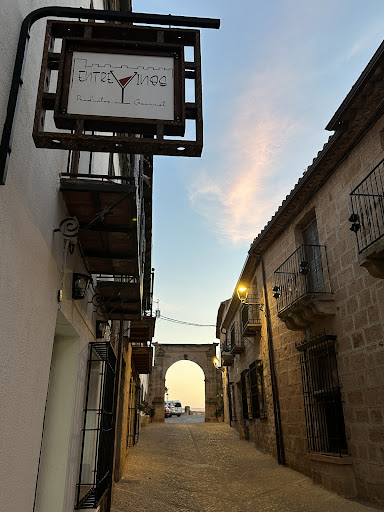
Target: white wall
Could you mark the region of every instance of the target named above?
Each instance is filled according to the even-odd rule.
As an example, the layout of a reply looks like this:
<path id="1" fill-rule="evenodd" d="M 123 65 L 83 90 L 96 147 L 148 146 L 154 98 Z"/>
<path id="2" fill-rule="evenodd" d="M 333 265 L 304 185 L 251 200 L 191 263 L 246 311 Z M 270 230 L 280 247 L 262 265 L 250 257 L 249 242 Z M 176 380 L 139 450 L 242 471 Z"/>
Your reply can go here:
<path id="1" fill-rule="evenodd" d="M 64 243 L 62 235 L 53 231 L 67 214 L 59 189 L 59 172 L 65 171 L 67 152 L 56 150 L 36 149 L 31 137 L 45 26 L 45 19 L 36 23 L 32 29 L 10 163 L 6 185 L 0 187 L 0 337 L 1 347 L 0 370 L 0 410 L 1 448 L 0 485 L 1 509 L 10 512 L 31 511 L 33 506 L 44 414 L 57 314 L 59 309 L 79 335 L 77 345 L 78 361 L 76 367 L 71 359 L 71 371 L 75 379 L 67 407 L 73 406 L 70 428 L 73 434 L 68 445 L 67 486 L 72 482 L 78 455 L 77 434 L 80 424 L 87 343 L 94 340 L 92 310 L 86 300 L 71 302 L 72 271 L 86 271 L 78 252 L 68 256 L 64 269 Z M 31 11 L 43 6 L 56 5 L 56 1 L 3 0 L 0 5 L 0 125 L 2 130 L 21 20 Z M 89 1 L 59 2 L 63 5 L 89 7 Z M 64 300 L 62 304 L 57 303 L 57 290 L 64 287 Z M 73 510 L 73 503 L 64 504 L 63 510 Z"/>
<path id="2" fill-rule="evenodd" d="M 68 324 L 69 335 L 59 334 L 65 318 L 59 313 L 52 357 L 44 425 L 44 431 L 38 479 L 37 496 L 35 508 L 36 512 L 50 512 L 54 510 L 63 510 L 65 500 L 68 490 L 73 497 L 73 492 L 66 488 L 67 462 L 71 437 L 72 418 L 74 407 L 77 377 L 79 337 L 72 327 Z"/>

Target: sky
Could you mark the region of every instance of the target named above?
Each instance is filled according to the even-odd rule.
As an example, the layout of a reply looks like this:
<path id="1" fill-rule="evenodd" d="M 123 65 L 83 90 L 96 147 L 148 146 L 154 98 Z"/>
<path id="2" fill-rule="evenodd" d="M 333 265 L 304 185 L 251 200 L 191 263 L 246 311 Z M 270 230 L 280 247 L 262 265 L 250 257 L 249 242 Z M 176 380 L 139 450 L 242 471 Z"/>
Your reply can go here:
<path id="1" fill-rule="evenodd" d="M 155 310 L 157 300 L 161 315 L 157 322 L 154 341 L 161 343 L 216 343 L 215 327 L 199 327 L 170 322 L 162 316 L 190 323 L 214 325 L 220 303 L 232 295 L 251 243 L 272 216 L 331 134 L 324 129 L 384 38 L 384 2 L 376 0 L 323 0 L 319 3 L 305 0 L 240 0 L 235 3 L 228 0 L 133 0 L 133 11 L 138 12 L 221 18 L 220 30 L 201 29 L 203 93 L 204 147 L 201 158 L 171 157 L 156 156 L 154 163 L 153 247 L 153 265 L 155 269 Z M 184 390 L 197 385 L 197 375 L 190 373 L 190 382 L 181 384 L 181 377 L 187 378 L 188 370 L 180 370 L 174 365 L 168 372 L 167 383 L 171 382 L 169 399 L 183 399 Z M 195 406 L 203 406 L 201 392 Z"/>

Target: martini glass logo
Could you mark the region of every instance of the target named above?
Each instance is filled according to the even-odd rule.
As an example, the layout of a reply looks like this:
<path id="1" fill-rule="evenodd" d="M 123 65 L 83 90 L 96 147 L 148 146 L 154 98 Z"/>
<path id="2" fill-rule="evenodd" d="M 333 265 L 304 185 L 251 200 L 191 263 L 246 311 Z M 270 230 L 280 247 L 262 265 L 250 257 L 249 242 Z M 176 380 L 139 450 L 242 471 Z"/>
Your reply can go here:
<path id="1" fill-rule="evenodd" d="M 124 92 L 126 87 L 133 79 L 137 74 L 137 72 L 134 72 L 134 74 L 129 76 L 123 76 L 122 78 L 118 78 L 112 70 L 111 72 L 110 72 L 117 83 L 120 86 L 122 95 L 121 103 L 123 103 L 124 105 Z M 128 103 L 130 102 L 126 103 L 126 104 L 130 104 Z"/>

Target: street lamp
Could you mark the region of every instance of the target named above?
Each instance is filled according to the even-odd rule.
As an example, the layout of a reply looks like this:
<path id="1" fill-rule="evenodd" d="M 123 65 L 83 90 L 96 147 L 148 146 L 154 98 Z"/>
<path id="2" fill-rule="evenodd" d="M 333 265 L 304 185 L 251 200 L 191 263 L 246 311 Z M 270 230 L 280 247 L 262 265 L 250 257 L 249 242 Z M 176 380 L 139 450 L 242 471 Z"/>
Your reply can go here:
<path id="1" fill-rule="evenodd" d="M 72 298 L 75 300 L 83 299 L 85 297 L 91 278 L 89 275 L 78 273 L 73 273 L 72 290 Z"/>
<path id="2" fill-rule="evenodd" d="M 249 288 L 244 286 L 245 285 L 240 285 L 237 290 L 237 293 L 238 297 L 242 303 L 245 303 L 248 297 Z"/>
<path id="3" fill-rule="evenodd" d="M 107 321 L 96 320 L 96 338 L 99 339 L 104 338 L 106 334 L 108 325 L 109 325 Z"/>

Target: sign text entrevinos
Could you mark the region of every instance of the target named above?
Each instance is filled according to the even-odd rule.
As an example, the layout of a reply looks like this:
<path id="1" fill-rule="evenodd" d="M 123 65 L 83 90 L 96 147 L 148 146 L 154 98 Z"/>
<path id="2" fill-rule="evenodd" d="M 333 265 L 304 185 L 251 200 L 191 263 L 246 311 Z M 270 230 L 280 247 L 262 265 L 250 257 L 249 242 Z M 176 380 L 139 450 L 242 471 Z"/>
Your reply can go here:
<path id="1" fill-rule="evenodd" d="M 82 51 L 73 51 L 72 64 L 68 95 L 67 114 L 149 119 L 174 120 L 174 58 L 165 56 L 154 56 L 101 53 Z"/>

